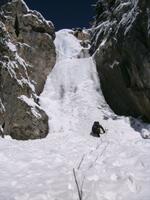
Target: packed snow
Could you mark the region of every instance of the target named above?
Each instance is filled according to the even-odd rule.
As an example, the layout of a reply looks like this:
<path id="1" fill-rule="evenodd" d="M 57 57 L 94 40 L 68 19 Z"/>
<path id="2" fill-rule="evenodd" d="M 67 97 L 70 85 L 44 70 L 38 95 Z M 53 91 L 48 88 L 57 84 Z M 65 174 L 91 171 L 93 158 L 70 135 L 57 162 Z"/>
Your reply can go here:
<path id="1" fill-rule="evenodd" d="M 5 42 L 8 44 L 7 45 L 11 51 L 16 52 L 17 51 L 16 47 L 13 43 L 9 42 Z"/>
<path id="2" fill-rule="evenodd" d="M 129 118 L 124 117 L 120 117 L 114 114 L 106 103 L 101 91 L 94 61 L 92 57 L 86 58 L 77 58 L 81 51 L 80 42 L 71 34 L 69 30 L 62 30 L 57 32 L 55 42 L 58 55 L 57 63 L 48 77 L 44 90 L 40 98 L 41 105 L 49 117 L 50 132 L 47 138 L 41 140 L 31 141 L 19 141 L 11 140 L 8 136 L 4 139 L 0 139 L 0 200 L 102 200 L 150 200 L 150 161 L 149 157 L 150 147 L 150 141 L 142 138 L 139 132 L 132 128 Z M 90 135 L 92 125 L 94 121 L 98 121 L 106 128 L 106 133 L 99 138 L 94 137 Z M 137 130 L 144 127 L 144 133 L 149 131 L 144 124 L 133 122 L 137 124 Z"/>

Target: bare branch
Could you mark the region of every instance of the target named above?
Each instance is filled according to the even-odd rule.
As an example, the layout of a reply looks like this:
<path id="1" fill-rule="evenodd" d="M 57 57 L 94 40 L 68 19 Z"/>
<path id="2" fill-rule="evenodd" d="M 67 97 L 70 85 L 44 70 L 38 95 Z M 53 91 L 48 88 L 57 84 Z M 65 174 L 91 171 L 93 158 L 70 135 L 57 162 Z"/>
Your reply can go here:
<path id="1" fill-rule="evenodd" d="M 82 157 L 80 162 L 77 168 L 79 170 L 83 161 L 85 157 L 85 153 Z"/>
<path id="2" fill-rule="evenodd" d="M 73 167 L 73 173 L 75 181 L 77 188 L 79 200 L 82 200 L 82 193 L 83 195 L 82 190 L 80 192 L 79 184 L 77 178 L 75 169 Z"/>

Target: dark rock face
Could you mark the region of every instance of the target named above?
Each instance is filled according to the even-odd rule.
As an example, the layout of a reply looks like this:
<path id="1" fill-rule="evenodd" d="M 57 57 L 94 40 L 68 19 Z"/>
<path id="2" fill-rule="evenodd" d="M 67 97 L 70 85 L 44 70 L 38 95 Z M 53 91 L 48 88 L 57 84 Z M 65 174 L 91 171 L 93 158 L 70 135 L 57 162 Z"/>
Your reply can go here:
<path id="1" fill-rule="evenodd" d="M 112 109 L 119 115 L 125 115 L 140 116 L 150 121 L 150 1 L 146 0 L 99 0 L 96 7 L 96 14 L 93 30 L 93 35 L 91 53 L 94 53 L 95 58 L 103 92 L 106 100 Z"/>
<path id="2" fill-rule="evenodd" d="M 22 140 L 44 138 L 48 133 L 48 118 L 45 112 L 41 108 L 38 103 L 38 95 L 42 92 L 47 76 L 54 66 L 56 57 L 54 44 L 53 41 L 55 34 L 53 25 L 45 20 L 38 12 L 29 10 L 25 3 L 21 0 L 14 0 L 2 6 L 1 5 L 0 16 L 0 135 L 9 135 L 13 138 Z"/>

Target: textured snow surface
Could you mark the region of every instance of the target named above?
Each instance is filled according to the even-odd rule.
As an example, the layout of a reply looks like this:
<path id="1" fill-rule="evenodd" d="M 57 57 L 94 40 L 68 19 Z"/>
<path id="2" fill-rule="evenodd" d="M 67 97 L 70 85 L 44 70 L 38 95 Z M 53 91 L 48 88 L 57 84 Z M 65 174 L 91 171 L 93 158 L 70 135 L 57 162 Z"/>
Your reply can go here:
<path id="1" fill-rule="evenodd" d="M 41 103 L 49 117 L 50 132 L 47 138 L 42 140 L 30 141 L 19 141 L 11 140 L 8 136 L 5 140 L 0 138 L 0 200 L 78 200 L 78 194 L 73 173 L 74 168 L 80 190 L 82 187 L 82 200 L 150 200 L 150 161 L 149 157 L 150 147 L 150 141 L 142 139 L 139 133 L 134 130 L 130 125 L 128 118 L 116 116 L 109 108 L 106 103 L 101 92 L 96 71 L 95 65 L 92 58 L 78 59 L 76 57 L 78 42 L 74 37 L 72 44 L 68 30 L 58 31 L 55 42 L 58 52 L 65 56 L 59 58 L 53 70 L 49 76 L 46 83 L 45 88 L 40 98 Z M 92 137 L 90 134 L 92 124 L 96 119 L 107 129 L 107 133 L 98 138 Z"/>

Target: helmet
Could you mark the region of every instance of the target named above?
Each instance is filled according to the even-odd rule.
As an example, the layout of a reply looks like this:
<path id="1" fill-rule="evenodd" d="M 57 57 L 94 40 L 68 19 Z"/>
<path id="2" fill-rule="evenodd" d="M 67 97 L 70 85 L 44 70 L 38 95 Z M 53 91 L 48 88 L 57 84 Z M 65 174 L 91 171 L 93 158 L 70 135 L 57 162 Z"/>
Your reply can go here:
<path id="1" fill-rule="evenodd" d="M 99 122 L 98 121 L 94 121 L 94 125 L 99 125 Z"/>

